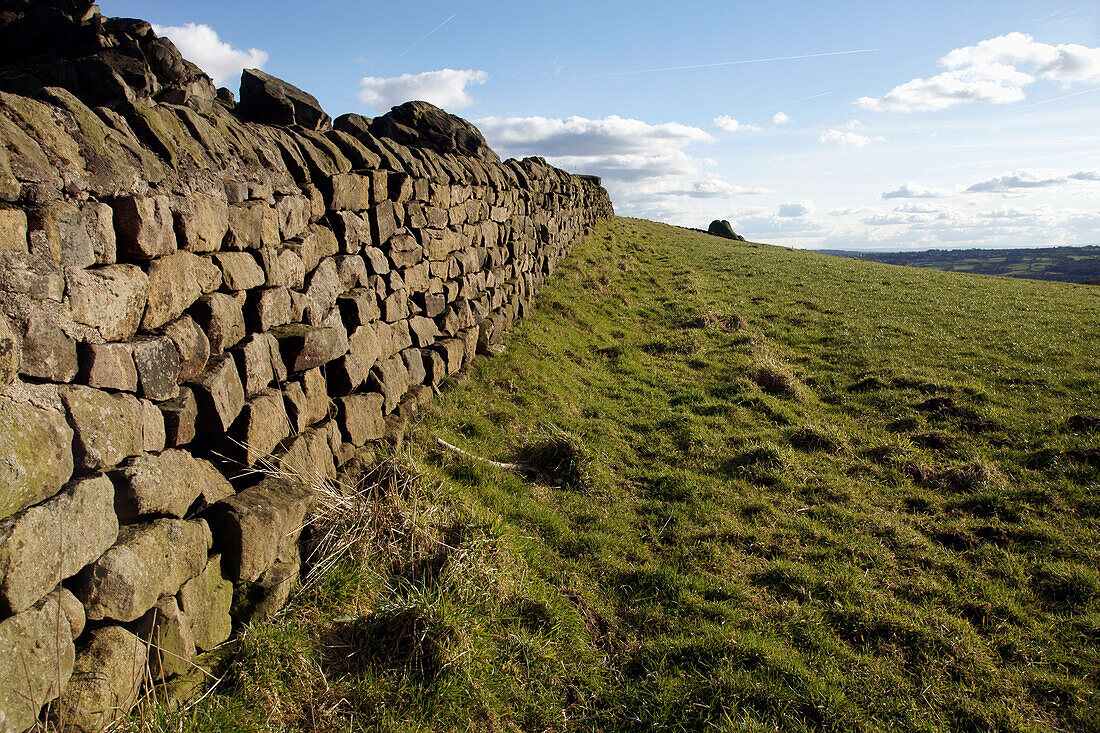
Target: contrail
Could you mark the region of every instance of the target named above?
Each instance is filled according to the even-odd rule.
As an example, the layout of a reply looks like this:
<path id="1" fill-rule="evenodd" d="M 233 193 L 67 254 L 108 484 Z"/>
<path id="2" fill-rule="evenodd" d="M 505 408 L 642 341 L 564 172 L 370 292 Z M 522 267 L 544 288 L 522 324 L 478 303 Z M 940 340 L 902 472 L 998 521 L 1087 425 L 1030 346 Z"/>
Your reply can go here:
<path id="1" fill-rule="evenodd" d="M 1082 95 L 1100 91 L 1100 87 L 1095 87 L 1090 89 L 1068 94 L 1053 98 L 1018 107 L 1015 109 L 1025 109 L 1042 105 Z"/>
<path id="2" fill-rule="evenodd" d="M 398 60 L 414 47 L 440 29 L 456 17 L 457 13 L 456 12 L 425 34 L 415 41 L 390 62 L 392 63 Z"/>
<path id="3" fill-rule="evenodd" d="M 826 92 L 803 97 L 791 100 L 774 105 L 771 108 L 779 107 L 799 102 L 811 100 L 832 94 L 832 92 Z"/>
<path id="4" fill-rule="evenodd" d="M 710 68 L 729 66 L 815 58 L 876 52 L 878 49 L 873 48 L 819 53 L 743 60 L 669 67 L 664 67 L 609 73 L 589 76 L 585 78 L 597 78 L 632 75 L 649 73 Z"/>

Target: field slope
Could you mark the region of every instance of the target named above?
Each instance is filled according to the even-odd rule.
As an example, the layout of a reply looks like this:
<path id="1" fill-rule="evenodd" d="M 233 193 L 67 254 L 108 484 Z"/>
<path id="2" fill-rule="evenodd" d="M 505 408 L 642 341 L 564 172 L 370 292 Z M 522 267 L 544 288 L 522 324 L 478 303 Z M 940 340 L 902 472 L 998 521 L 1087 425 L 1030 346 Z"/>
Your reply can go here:
<path id="1" fill-rule="evenodd" d="M 509 339 L 507 351 L 478 364 L 469 381 L 445 391 L 414 424 L 381 495 L 387 509 L 363 562 L 345 562 L 280 622 L 249 630 L 223 684 L 175 728 L 478 730 L 1088 731 L 1100 729 L 1100 346 L 1100 288 L 918 270 L 729 240 L 621 217 L 576 248 Z M 527 466 L 504 469 L 440 446 L 438 437 L 478 457 Z"/>

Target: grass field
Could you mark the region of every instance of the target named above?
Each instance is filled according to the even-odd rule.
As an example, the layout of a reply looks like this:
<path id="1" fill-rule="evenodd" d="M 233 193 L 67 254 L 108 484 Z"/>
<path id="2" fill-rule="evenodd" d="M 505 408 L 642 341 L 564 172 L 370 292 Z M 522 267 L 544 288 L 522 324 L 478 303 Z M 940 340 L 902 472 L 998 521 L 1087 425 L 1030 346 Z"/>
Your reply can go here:
<path id="1" fill-rule="evenodd" d="M 1100 285 L 1100 247 L 1094 246 L 1027 248 L 989 250 L 973 249 L 931 250 L 916 252 L 855 252 L 827 251 L 827 253 L 891 264 L 933 268 L 947 271 Z"/>
<path id="2" fill-rule="evenodd" d="M 1100 289 L 917 270 L 710 237 L 664 225 L 619 218 L 576 248 L 509 339 L 507 351 L 478 364 L 467 383 L 447 390 L 413 426 L 405 450 L 372 474 L 386 479 L 372 494 L 367 548 L 309 591 L 281 621 L 244 632 L 224 681 L 194 709 L 144 722 L 167 729 L 395 730 L 1100 731 L 1100 401 Z M 437 437 L 481 458 L 524 465 L 503 469 L 439 446 Z"/>

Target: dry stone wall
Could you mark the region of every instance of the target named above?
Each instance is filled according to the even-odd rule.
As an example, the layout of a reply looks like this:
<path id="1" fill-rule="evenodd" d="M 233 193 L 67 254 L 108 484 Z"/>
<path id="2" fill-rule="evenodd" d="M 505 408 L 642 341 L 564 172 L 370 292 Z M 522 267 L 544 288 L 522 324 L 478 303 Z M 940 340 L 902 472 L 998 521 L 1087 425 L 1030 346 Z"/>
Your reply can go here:
<path id="1" fill-rule="evenodd" d="M 536 158 L 503 163 L 375 137 L 360 117 L 342 125 L 281 126 L 244 121 L 228 103 L 163 94 L 186 105 L 137 97 L 94 108 L 63 87 L 44 86 L 32 97 L 0 92 L 0 731 L 21 731 L 35 724 L 44 705 L 59 699 L 67 724 L 90 730 L 135 704 L 144 678 L 165 679 L 184 670 L 190 657 L 227 640 L 234 625 L 271 615 L 285 602 L 301 566 L 298 534 L 314 498 L 300 481 L 250 476 L 246 470 L 265 460 L 304 477 L 332 477 L 360 446 L 382 439 L 399 440 L 408 415 L 432 395 L 433 387 L 498 342 L 576 241 L 613 210 L 597 179 L 567 174 Z"/>

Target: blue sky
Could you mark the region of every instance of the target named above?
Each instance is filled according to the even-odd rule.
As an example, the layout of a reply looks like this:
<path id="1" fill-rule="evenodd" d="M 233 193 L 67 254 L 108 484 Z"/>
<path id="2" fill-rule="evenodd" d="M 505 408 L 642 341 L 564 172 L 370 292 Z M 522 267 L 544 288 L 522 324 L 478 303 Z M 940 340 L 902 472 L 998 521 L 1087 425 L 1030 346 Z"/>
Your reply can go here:
<path id="1" fill-rule="evenodd" d="M 1100 242 L 1100 2 L 699 2 L 680 7 L 664 2 L 455 3 L 245 2 L 102 1 L 103 14 L 142 17 L 153 22 L 221 83 L 236 89 L 241 66 L 258 66 L 313 93 L 332 116 L 351 111 L 373 116 L 408 98 L 424 98 L 477 123 L 495 149 L 506 156 L 541 154 L 568 170 L 602 175 L 619 213 L 703 228 L 714 218 L 728 219 L 746 238 L 793 246 L 868 249 L 1034 246 Z"/>

